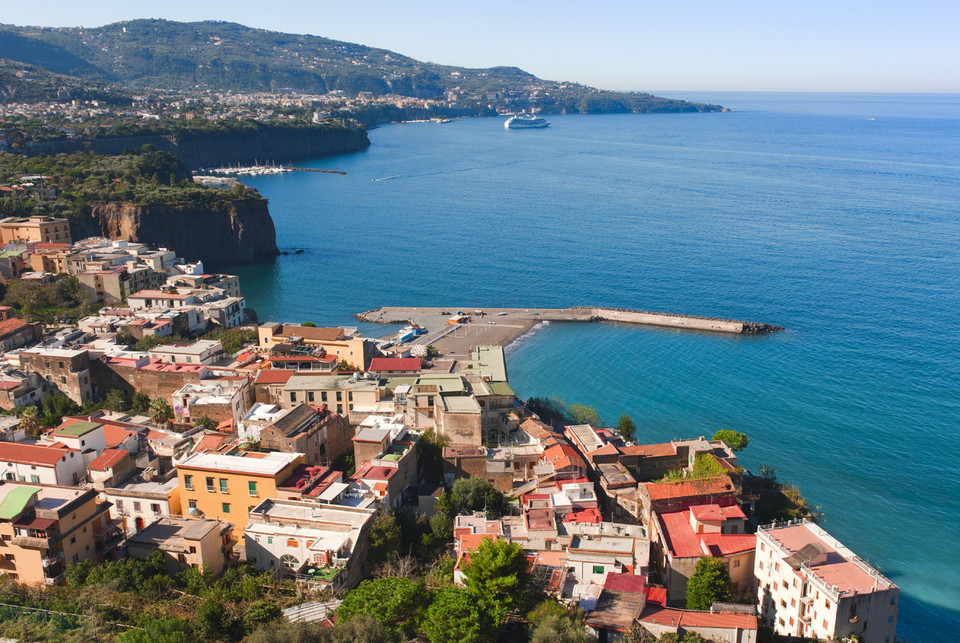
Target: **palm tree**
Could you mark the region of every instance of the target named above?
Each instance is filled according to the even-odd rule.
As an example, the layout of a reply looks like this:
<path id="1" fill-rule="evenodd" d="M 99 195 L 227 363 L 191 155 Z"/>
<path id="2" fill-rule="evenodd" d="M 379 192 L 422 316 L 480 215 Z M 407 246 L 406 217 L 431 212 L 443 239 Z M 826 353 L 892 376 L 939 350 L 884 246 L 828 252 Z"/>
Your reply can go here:
<path id="1" fill-rule="evenodd" d="M 162 424 L 173 417 L 173 410 L 163 397 L 158 396 L 150 402 L 149 413 L 152 420 L 155 424 Z"/>
<path id="2" fill-rule="evenodd" d="M 36 406 L 28 406 L 21 412 L 20 419 L 20 428 L 22 428 L 29 437 L 35 438 L 39 432 L 40 426 L 38 414 L 38 410 Z"/>

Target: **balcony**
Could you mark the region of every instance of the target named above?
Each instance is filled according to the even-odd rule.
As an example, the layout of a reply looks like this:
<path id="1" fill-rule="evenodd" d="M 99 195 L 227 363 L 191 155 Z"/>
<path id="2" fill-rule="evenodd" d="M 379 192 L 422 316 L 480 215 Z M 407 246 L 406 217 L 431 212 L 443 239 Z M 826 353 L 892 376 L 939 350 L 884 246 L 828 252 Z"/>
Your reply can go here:
<path id="1" fill-rule="evenodd" d="M 54 585 L 59 583 L 63 581 L 65 577 L 65 571 L 61 570 L 56 576 L 45 576 L 44 579 L 46 584 L 50 585 Z"/>
<path id="2" fill-rule="evenodd" d="M 11 542 L 14 545 L 25 548 L 32 549 L 37 549 L 46 550 L 51 548 L 51 539 L 47 537 L 15 536 Z"/>
<path id="3" fill-rule="evenodd" d="M 42 567 L 46 568 L 51 566 L 63 560 L 64 556 L 63 552 L 58 552 L 55 554 L 49 554 L 43 557 L 41 561 Z"/>

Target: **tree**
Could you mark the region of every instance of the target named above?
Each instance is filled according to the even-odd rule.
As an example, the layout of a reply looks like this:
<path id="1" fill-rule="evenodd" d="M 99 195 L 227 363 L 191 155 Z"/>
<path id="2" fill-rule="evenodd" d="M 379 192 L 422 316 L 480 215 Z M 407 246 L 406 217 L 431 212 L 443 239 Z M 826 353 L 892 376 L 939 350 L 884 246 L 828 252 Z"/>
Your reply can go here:
<path id="1" fill-rule="evenodd" d="M 603 422 L 599 415 L 598 411 L 593 407 L 580 404 L 572 404 L 568 407 L 567 411 L 574 424 L 588 424 L 595 427 L 602 426 Z"/>
<path id="2" fill-rule="evenodd" d="M 39 413 L 37 406 L 27 406 L 21 412 L 19 425 L 31 439 L 35 439 L 38 435 L 40 431 Z"/>
<path id="3" fill-rule="evenodd" d="M 482 602 L 477 600 L 468 590 L 454 587 L 440 590 L 434 596 L 433 600 L 427 609 L 420 627 L 431 643 L 478 643 L 491 640 L 495 631 L 489 615 L 483 607 Z"/>
<path id="4" fill-rule="evenodd" d="M 366 559 L 371 566 L 375 567 L 385 562 L 390 556 L 398 554 L 401 538 L 401 530 L 395 518 L 390 514 L 384 511 L 380 511 L 371 525 L 369 536 L 369 547 Z"/>
<path id="5" fill-rule="evenodd" d="M 143 414 L 149 412 L 150 405 L 151 401 L 147 394 L 138 391 L 132 396 L 129 411 L 134 414 Z"/>
<path id="6" fill-rule="evenodd" d="M 727 569 L 722 559 L 705 556 L 699 558 L 694 571 L 687 584 L 687 609 L 708 610 L 714 602 L 727 602 L 732 600 L 732 583 Z"/>
<path id="7" fill-rule="evenodd" d="M 427 593 L 423 585 L 404 578 L 381 578 L 370 580 L 365 580 L 347 594 L 337 612 L 338 619 L 349 620 L 358 616 L 370 617 L 377 620 L 386 630 L 412 632 L 425 607 Z"/>
<path id="8" fill-rule="evenodd" d="M 529 585 L 531 577 L 528 562 L 521 545 L 506 541 L 483 538 L 477 549 L 469 554 L 469 559 L 462 567 L 467 587 L 476 598 L 490 600 L 497 609 L 496 622 L 501 623 L 507 609 L 518 603 Z"/>
<path id="9" fill-rule="evenodd" d="M 194 426 L 201 429 L 206 430 L 215 430 L 217 426 L 215 422 L 210 418 L 206 416 L 201 416 L 194 421 Z"/>
<path id="10" fill-rule="evenodd" d="M 632 440 L 636 429 L 634 422 L 631 417 L 625 412 L 621 414 L 621 415 L 618 421 L 617 429 L 621 436 L 626 440 Z"/>
<path id="11" fill-rule="evenodd" d="M 735 452 L 741 451 L 747 447 L 750 440 L 744 433 L 738 431 L 727 429 L 719 429 L 712 437 L 713 440 L 721 440 Z"/>
<path id="12" fill-rule="evenodd" d="M 585 628 L 580 622 L 568 615 L 550 615 L 533 631 L 532 643 L 589 643 L 597 640 Z"/>
<path id="13" fill-rule="evenodd" d="M 142 629 L 132 629 L 120 633 L 116 639 L 117 643 L 193 643 L 197 640 L 187 622 L 179 619 L 170 618 L 147 622 Z"/>
<path id="14" fill-rule="evenodd" d="M 128 407 L 126 395 L 122 389 L 112 389 L 106 394 L 104 405 L 108 410 L 118 412 L 124 412 Z"/>
<path id="15" fill-rule="evenodd" d="M 149 407 L 149 414 L 152 421 L 156 424 L 162 424 L 169 420 L 173 417 L 173 411 L 170 405 L 162 397 L 158 396 L 151 401 Z"/>

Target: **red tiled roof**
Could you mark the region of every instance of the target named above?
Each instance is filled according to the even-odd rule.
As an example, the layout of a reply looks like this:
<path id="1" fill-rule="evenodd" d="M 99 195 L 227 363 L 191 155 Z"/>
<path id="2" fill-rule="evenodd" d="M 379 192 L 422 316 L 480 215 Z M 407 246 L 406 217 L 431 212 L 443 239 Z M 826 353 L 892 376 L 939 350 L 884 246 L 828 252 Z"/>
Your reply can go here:
<path id="1" fill-rule="evenodd" d="M 300 336 L 306 340 L 321 341 L 334 341 L 341 340 L 345 338 L 344 330 L 340 328 L 321 327 L 291 326 L 283 325 L 277 336 L 284 337 Z"/>
<path id="2" fill-rule="evenodd" d="M 0 461 L 34 464 L 42 466 L 53 466 L 71 452 L 80 453 L 75 449 L 28 444 L 12 443 L 4 443 L 0 453 Z"/>
<path id="3" fill-rule="evenodd" d="M 296 372 L 292 370 L 282 369 L 260 369 L 256 377 L 256 384 L 277 384 L 286 383 Z"/>
<path id="4" fill-rule="evenodd" d="M 18 318 L 10 318 L 0 323 L 0 338 L 4 338 L 17 332 L 29 326 L 30 325 Z"/>
<path id="5" fill-rule="evenodd" d="M 414 358 L 372 358 L 369 371 L 417 371 L 421 369 L 422 363 L 422 358 Z"/>
<path id="6" fill-rule="evenodd" d="M 645 585 L 645 576 L 622 573 L 611 572 L 607 574 L 603 589 L 607 591 L 634 593 L 643 593 Z"/>
<path id="7" fill-rule="evenodd" d="M 121 449 L 107 449 L 102 452 L 88 465 L 87 469 L 90 470 L 102 471 L 115 466 L 126 457 L 129 458 L 129 452 Z"/>
<path id="8" fill-rule="evenodd" d="M 593 462 L 594 457 L 598 455 L 606 455 L 619 454 L 620 452 L 616 446 L 608 444 L 604 446 L 597 449 L 586 454 L 586 458 Z"/>
<path id="9" fill-rule="evenodd" d="M 619 450 L 625 455 L 651 457 L 664 457 L 676 455 L 676 447 L 671 443 L 663 443 L 661 444 L 640 445 L 623 447 Z"/>
<path id="10" fill-rule="evenodd" d="M 696 505 L 689 508 L 689 510 L 695 519 L 699 521 L 724 521 L 730 519 L 745 519 L 746 517 L 742 510 L 737 505 L 722 507 L 715 504 L 709 504 L 705 505 Z"/>
<path id="11" fill-rule="evenodd" d="M 652 500 L 703 496 L 729 493 L 735 495 L 735 489 L 731 479 L 726 475 L 715 478 L 675 482 L 655 483 L 643 483 Z"/>
<path id="12" fill-rule="evenodd" d="M 108 449 L 115 448 L 130 438 L 136 439 L 137 432 L 108 424 L 104 424 L 104 431 L 105 444 Z"/>
<path id="13" fill-rule="evenodd" d="M 224 435 L 208 434 L 201 438 L 191 453 L 201 453 L 207 451 L 215 451 L 222 445 L 226 438 Z"/>
<path id="14" fill-rule="evenodd" d="M 185 300 L 193 297 L 193 295 L 187 295 L 176 293 L 168 293 L 157 290 L 144 290 L 128 295 L 128 301 L 131 299 L 158 299 L 181 300 Z"/>
<path id="15" fill-rule="evenodd" d="M 654 603 L 660 606 L 665 606 L 667 599 L 667 592 L 666 588 L 644 587 L 644 593 L 647 598 L 647 605 Z"/>
<path id="16" fill-rule="evenodd" d="M 22 384 L 16 381 L 2 381 L 0 384 L 0 390 L 11 390 L 18 387 Z"/>
<path id="17" fill-rule="evenodd" d="M 756 535 L 749 534 L 695 533 L 690 523 L 690 511 L 686 511 L 662 513 L 657 516 L 666 546 L 674 558 L 697 558 L 708 554 L 717 557 L 753 550 L 756 546 Z"/>
<path id="18" fill-rule="evenodd" d="M 755 615 L 730 612 L 711 612 L 691 611 L 683 610 L 679 625 L 684 628 L 697 627 L 724 629 L 736 629 L 753 630 L 757 629 L 757 619 Z"/>
<path id="19" fill-rule="evenodd" d="M 588 508 L 578 512 L 571 512 L 566 515 L 563 522 L 567 523 L 588 524 L 600 524 L 602 521 L 602 517 L 597 508 Z"/>
<path id="20" fill-rule="evenodd" d="M 269 358 L 271 362 L 313 362 L 332 363 L 337 361 L 336 355 L 329 355 L 320 356 L 310 355 L 273 355 Z"/>

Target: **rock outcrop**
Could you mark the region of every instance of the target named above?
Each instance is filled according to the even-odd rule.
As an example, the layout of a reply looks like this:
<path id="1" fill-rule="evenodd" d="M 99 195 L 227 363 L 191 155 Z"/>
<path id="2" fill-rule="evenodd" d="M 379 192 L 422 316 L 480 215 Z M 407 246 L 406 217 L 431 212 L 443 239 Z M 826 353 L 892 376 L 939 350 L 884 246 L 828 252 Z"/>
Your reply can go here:
<path id="1" fill-rule="evenodd" d="M 90 204 L 89 216 L 71 220 L 71 233 L 75 239 L 93 236 L 144 243 L 172 249 L 187 260 L 199 259 L 211 264 L 234 264 L 251 263 L 269 260 L 278 254 L 275 227 L 268 210 L 267 201 L 262 199 L 236 199 L 214 210 L 186 205 L 152 205 L 129 203 Z"/>

